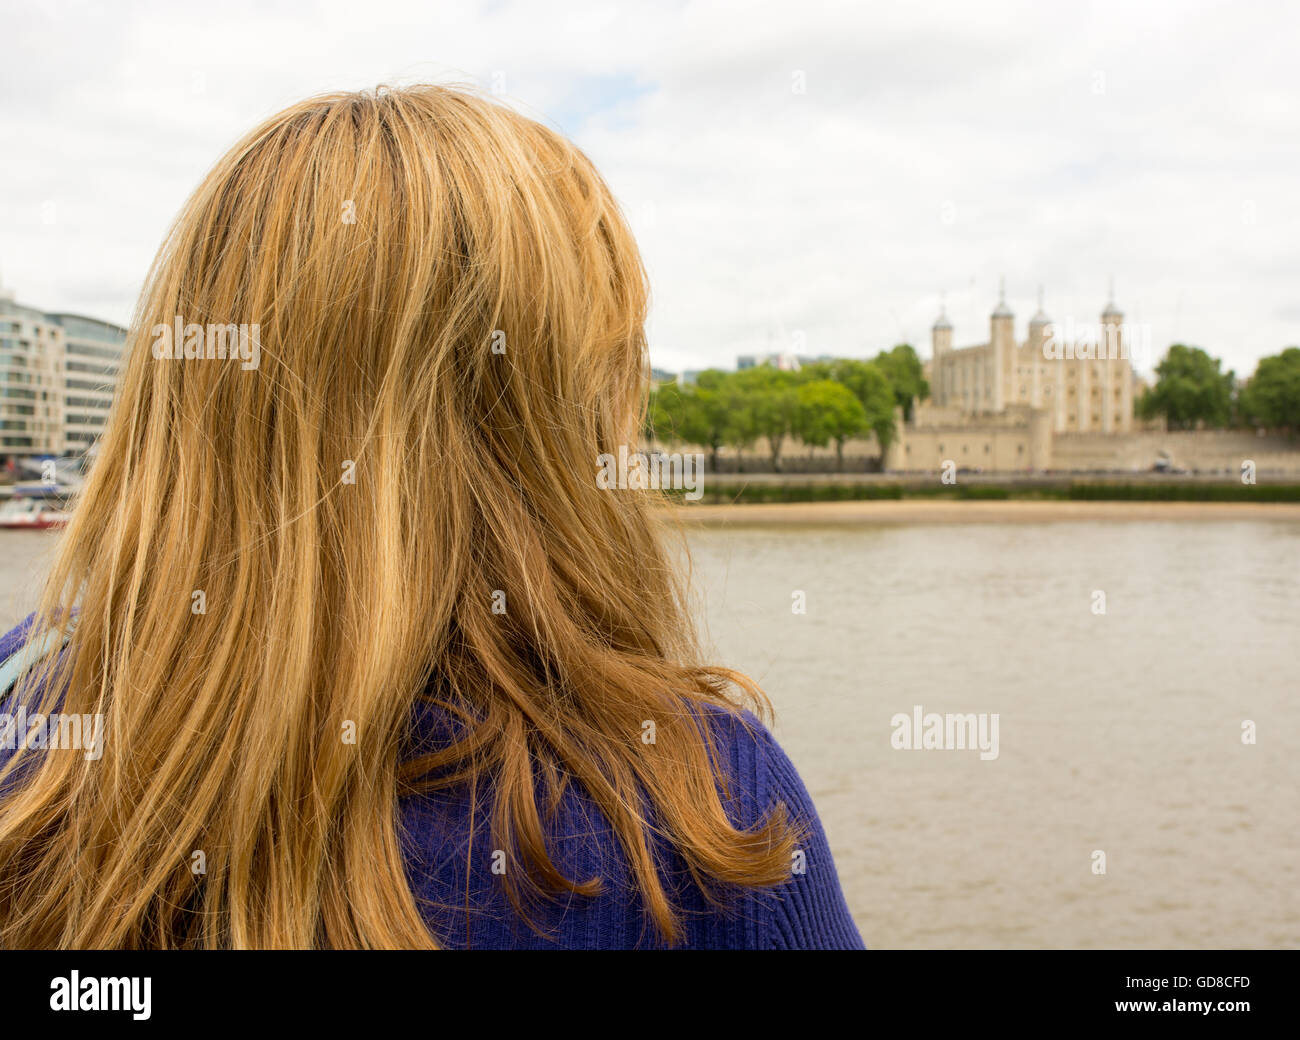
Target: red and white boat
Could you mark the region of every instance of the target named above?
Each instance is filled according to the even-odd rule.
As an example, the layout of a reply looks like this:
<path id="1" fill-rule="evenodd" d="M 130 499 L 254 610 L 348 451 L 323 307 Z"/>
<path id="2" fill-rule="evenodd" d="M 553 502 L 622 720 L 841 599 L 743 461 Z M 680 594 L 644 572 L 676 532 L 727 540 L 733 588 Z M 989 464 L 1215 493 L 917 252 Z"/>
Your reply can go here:
<path id="1" fill-rule="evenodd" d="M 57 502 L 47 498 L 31 496 L 16 493 L 11 499 L 0 506 L 0 528 L 37 530 L 63 527 L 70 519 L 70 514 L 62 509 Z"/>

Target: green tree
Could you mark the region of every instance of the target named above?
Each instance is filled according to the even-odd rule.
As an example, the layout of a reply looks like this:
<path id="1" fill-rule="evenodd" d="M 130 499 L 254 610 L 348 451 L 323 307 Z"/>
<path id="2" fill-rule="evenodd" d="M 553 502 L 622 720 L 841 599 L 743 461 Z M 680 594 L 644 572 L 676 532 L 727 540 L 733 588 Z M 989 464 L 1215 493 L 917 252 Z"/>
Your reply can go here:
<path id="1" fill-rule="evenodd" d="M 837 469 L 843 469 L 843 447 L 846 439 L 866 433 L 868 416 L 858 398 L 843 384 L 827 379 L 823 379 L 805 383 L 798 387 L 794 431 L 803 443 L 822 448 L 832 441 L 836 444 Z"/>
<path id="2" fill-rule="evenodd" d="M 737 451 L 738 467 L 743 470 L 744 462 L 744 452 L 752 450 L 760 434 L 757 424 L 756 410 L 745 389 L 732 378 L 720 390 L 720 406 L 725 412 L 725 443 Z"/>
<path id="3" fill-rule="evenodd" d="M 914 401 L 926 399 L 930 393 L 930 387 L 924 376 L 923 365 L 914 348 L 909 344 L 903 343 L 878 354 L 875 363 L 890 384 L 896 404 L 903 408 L 905 419 L 911 420 Z"/>
<path id="4" fill-rule="evenodd" d="M 683 421 L 685 411 L 684 390 L 675 383 L 665 383 L 654 389 L 650 393 L 646 416 L 644 433 L 652 444 L 659 438 L 672 442 L 682 440 L 678 432 Z"/>
<path id="5" fill-rule="evenodd" d="M 729 417 L 721 391 L 703 387 L 695 387 L 684 398 L 684 412 L 680 429 L 683 441 L 707 447 L 710 453 L 710 468 L 716 473 L 719 450 L 727 443 L 729 435 Z"/>
<path id="6" fill-rule="evenodd" d="M 862 406 L 866 416 L 866 426 L 875 434 L 883 456 L 896 435 L 895 418 L 895 395 L 890 383 L 876 363 L 849 359 L 840 359 L 809 366 L 808 377 L 812 379 L 830 379 L 846 387 L 857 399 Z"/>
<path id="7" fill-rule="evenodd" d="M 736 385 L 735 374 L 719 370 L 701 372 L 695 385 L 680 386 L 665 383 L 651 396 L 648 425 L 652 436 L 661 436 L 673 442 L 700 446 L 709 449 L 711 469 L 716 472 L 720 449 L 725 446 L 751 446 L 757 435 L 753 428 L 753 416 L 741 388 Z"/>
<path id="8" fill-rule="evenodd" d="M 729 386 L 735 382 L 738 373 L 721 369 L 708 369 L 698 373 L 695 384 L 698 387 L 711 390 L 719 390 Z"/>
<path id="9" fill-rule="evenodd" d="M 1163 415 L 1171 429 L 1191 429 L 1202 423 L 1209 426 L 1226 426 L 1231 419 L 1234 377 L 1232 371 L 1220 372 L 1221 362 L 1201 349 L 1174 343 L 1156 368 L 1157 383 L 1140 401 L 1139 412 L 1143 419 Z"/>
<path id="10" fill-rule="evenodd" d="M 1279 354 L 1261 359 L 1254 374 L 1241 394 L 1241 412 L 1253 423 L 1270 428 L 1300 431 L 1300 347 L 1291 346 L 1285 349 Z"/>
<path id="11" fill-rule="evenodd" d="M 776 369 L 769 366 L 760 366 L 735 373 L 732 383 L 738 393 L 736 403 L 739 410 L 748 414 L 743 420 L 754 436 L 767 438 L 773 471 L 781 472 L 781 452 L 784 438 L 793 433 L 798 402 L 797 388 L 802 381 L 795 373 Z M 741 422 L 743 417 L 737 415 L 737 422 Z"/>

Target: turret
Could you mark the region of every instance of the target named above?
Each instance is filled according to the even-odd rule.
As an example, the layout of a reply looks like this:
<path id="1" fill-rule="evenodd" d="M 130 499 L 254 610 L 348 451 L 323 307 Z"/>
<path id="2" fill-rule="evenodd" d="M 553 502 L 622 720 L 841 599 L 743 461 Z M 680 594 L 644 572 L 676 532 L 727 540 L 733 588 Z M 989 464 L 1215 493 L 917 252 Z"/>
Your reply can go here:
<path id="1" fill-rule="evenodd" d="M 1123 357 L 1122 332 L 1123 320 L 1124 316 L 1115 303 L 1112 282 L 1109 300 L 1101 315 L 1102 337 L 1100 348 L 1098 353 L 1100 357 L 1113 358 Z"/>
<path id="2" fill-rule="evenodd" d="M 990 346 L 992 371 L 988 373 L 992 391 L 991 398 L 980 402 L 981 410 L 991 409 L 999 413 L 1004 407 L 1004 386 L 1011 378 L 1015 350 L 1014 331 L 1014 316 L 1005 299 L 1005 281 L 1000 284 L 999 302 L 991 316 L 991 329 Z"/>
<path id="3" fill-rule="evenodd" d="M 937 359 L 946 352 L 952 350 L 952 340 L 953 328 L 944 310 L 941 306 L 940 314 L 932 327 L 932 356 Z"/>
<path id="4" fill-rule="evenodd" d="M 1028 345 L 1031 353 L 1034 358 L 1041 360 L 1043 356 L 1043 346 L 1049 334 L 1052 324 L 1051 320 L 1045 312 L 1043 304 L 1043 291 L 1040 286 L 1038 294 L 1038 310 L 1030 320 L 1028 338 Z"/>

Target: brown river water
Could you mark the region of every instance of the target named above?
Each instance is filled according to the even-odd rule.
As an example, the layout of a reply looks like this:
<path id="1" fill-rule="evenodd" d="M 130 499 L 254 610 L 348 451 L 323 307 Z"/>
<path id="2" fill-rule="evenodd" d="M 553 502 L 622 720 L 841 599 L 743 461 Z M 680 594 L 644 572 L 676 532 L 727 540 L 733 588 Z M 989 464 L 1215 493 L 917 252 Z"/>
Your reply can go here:
<path id="1" fill-rule="evenodd" d="M 1253 516 L 1192 521 L 784 525 L 699 527 L 689 530 L 700 626 L 715 661 L 746 671 L 763 685 L 776 708 L 775 732 L 805 778 L 828 832 L 849 904 L 869 947 L 1294 947 L 1300 945 L 1300 653 L 1300 522 Z M 0 622 L 7 628 L 31 608 L 57 534 L 0 531 Z M 975 749 L 894 748 L 903 717 L 919 706 L 924 713 L 998 715 L 995 759 Z M 1243 723 L 1253 723 L 1256 743 L 1242 743 Z"/>

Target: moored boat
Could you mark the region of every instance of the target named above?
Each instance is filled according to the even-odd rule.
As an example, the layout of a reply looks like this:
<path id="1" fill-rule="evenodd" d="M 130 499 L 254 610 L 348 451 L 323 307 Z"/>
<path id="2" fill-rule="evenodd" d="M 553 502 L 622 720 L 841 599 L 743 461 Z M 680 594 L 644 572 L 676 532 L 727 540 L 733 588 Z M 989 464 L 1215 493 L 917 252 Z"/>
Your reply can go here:
<path id="1" fill-rule="evenodd" d="M 23 494 L 15 491 L 14 497 L 0 506 L 0 529 L 24 529 L 37 530 L 62 527 L 70 520 L 70 514 L 60 507 L 58 502 L 49 498 Z"/>

